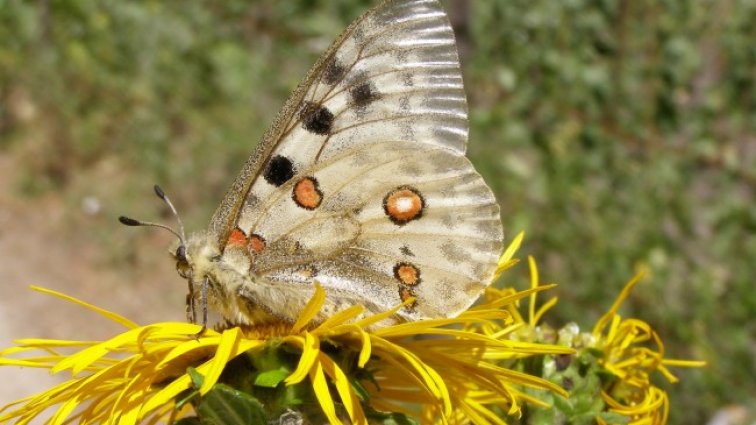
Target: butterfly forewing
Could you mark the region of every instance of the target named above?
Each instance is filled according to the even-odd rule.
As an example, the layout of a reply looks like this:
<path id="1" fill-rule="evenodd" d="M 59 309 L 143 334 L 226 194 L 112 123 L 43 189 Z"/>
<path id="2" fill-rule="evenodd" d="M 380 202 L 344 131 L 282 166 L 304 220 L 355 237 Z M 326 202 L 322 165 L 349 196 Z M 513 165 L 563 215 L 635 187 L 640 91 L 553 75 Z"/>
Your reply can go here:
<path id="1" fill-rule="evenodd" d="M 416 300 L 399 314 L 409 319 L 448 316 L 459 313 L 473 302 L 492 277 L 503 238 L 498 207 L 492 193 L 464 155 L 468 129 L 466 102 L 454 36 L 446 15 L 436 0 L 400 0 L 384 2 L 351 25 L 322 57 L 293 94 L 232 187 L 212 221 L 209 235 L 217 242 L 226 262 L 249 275 L 241 289 L 234 289 L 245 300 L 279 317 L 294 318 L 297 312 L 285 303 L 307 298 L 316 279 L 327 289 L 331 305 L 360 303 L 377 312 L 412 298 Z"/>
<path id="2" fill-rule="evenodd" d="M 361 17 L 340 36 L 312 69 L 288 101 L 237 179 L 213 217 L 209 230 L 222 246 L 234 228 L 244 204 L 251 205 L 268 195 L 273 188 L 288 180 L 293 173 L 341 149 L 391 140 L 407 140 L 437 146 L 443 146 L 464 153 L 468 133 L 466 101 L 453 32 L 442 8 L 436 1 L 420 0 L 399 0 L 385 2 Z"/>

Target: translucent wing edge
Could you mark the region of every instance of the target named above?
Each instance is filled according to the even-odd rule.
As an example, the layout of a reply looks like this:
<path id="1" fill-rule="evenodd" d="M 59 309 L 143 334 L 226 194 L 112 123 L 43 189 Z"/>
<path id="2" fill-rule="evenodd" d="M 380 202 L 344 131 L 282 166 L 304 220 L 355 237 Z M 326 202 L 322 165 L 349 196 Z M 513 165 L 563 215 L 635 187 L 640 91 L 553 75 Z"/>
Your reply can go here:
<path id="1" fill-rule="evenodd" d="M 296 112 L 297 108 L 301 103 L 309 87 L 317 77 L 324 65 L 334 54 L 345 40 L 354 30 L 361 23 L 373 13 L 375 9 L 371 9 L 362 15 L 349 25 L 320 57 L 303 78 L 279 111 L 268 129 L 263 135 L 254 152 L 245 163 L 213 215 L 208 230 L 209 237 L 215 240 L 220 248 L 224 247 L 228 237 L 234 227 L 237 217 L 248 194 L 254 182 L 260 174 L 266 158 L 270 155 L 275 148 L 278 140 L 287 123 Z"/>

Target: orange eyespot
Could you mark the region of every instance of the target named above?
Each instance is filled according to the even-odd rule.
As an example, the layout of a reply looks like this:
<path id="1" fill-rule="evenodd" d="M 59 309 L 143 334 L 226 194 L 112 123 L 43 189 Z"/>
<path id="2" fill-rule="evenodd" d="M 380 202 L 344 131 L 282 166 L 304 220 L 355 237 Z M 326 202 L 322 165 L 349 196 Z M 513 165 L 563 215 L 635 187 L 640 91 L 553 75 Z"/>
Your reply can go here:
<path id="1" fill-rule="evenodd" d="M 259 254 L 264 251 L 265 247 L 266 247 L 266 243 L 265 239 L 261 236 L 256 234 L 254 234 L 249 237 L 248 248 L 252 254 Z"/>
<path id="2" fill-rule="evenodd" d="M 293 188 L 292 197 L 296 204 L 305 209 L 312 210 L 318 207 L 322 201 L 323 195 L 319 188 L 317 180 L 313 177 L 305 177 L 298 181 Z"/>
<path id="3" fill-rule="evenodd" d="M 402 225 L 421 217 L 423 210 L 425 206 L 425 202 L 419 191 L 409 186 L 400 186 L 387 194 L 383 202 L 384 211 L 392 222 L 398 225 Z"/>
<path id="4" fill-rule="evenodd" d="M 247 243 L 247 237 L 245 233 L 241 230 L 239 228 L 235 228 L 230 234 L 227 242 L 227 246 L 245 247 Z"/>
<path id="5" fill-rule="evenodd" d="M 415 266 L 409 263 L 402 262 L 395 265 L 393 270 L 395 278 L 403 284 L 410 286 L 414 286 L 420 283 L 420 270 Z"/>

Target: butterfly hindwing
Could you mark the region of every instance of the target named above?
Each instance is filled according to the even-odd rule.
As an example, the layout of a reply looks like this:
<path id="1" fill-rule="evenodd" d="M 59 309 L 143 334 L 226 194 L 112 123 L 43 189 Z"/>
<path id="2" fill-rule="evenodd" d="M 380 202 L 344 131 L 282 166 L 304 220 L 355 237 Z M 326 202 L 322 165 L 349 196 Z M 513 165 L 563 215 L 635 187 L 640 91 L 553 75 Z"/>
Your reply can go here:
<path id="1" fill-rule="evenodd" d="M 494 270 L 502 238 L 498 207 L 491 192 L 466 158 L 443 148 L 428 149 L 411 142 L 388 142 L 373 146 L 372 152 L 350 151 L 307 171 L 319 182 L 323 197 L 319 211 L 309 213 L 308 222 L 277 220 L 271 216 L 265 223 L 280 222 L 278 226 L 292 229 L 281 237 L 305 242 L 298 247 L 307 258 L 303 264 L 289 265 L 273 256 L 263 261 L 266 265 L 256 270 L 262 277 L 273 281 L 288 282 L 301 278 L 302 284 L 315 279 L 325 286 L 341 293 L 356 294 L 385 310 L 411 296 L 416 297 L 416 304 L 400 313 L 409 318 L 443 317 L 456 314 L 468 307 L 490 280 Z M 291 201 L 284 194 L 279 207 L 283 211 Z M 326 231 L 309 234 L 320 228 Z"/>
<path id="2" fill-rule="evenodd" d="M 497 205 L 491 192 L 466 158 L 447 149 L 422 147 L 412 142 L 386 142 L 373 145 L 370 151 L 354 149 L 319 162 L 273 192 L 264 202 L 261 214 L 242 217 L 239 227 L 252 236 L 265 238 L 265 248 L 250 252 L 250 271 L 262 281 L 283 284 L 300 283 L 309 287 L 313 279 L 338 293 L 371 300 L 382 309 L 389 308 L 409 296 L 417 297 L 417 304 L 403 313 L 409 317 L 436 317 L 457 313 L 468 306 L 491 278 L 502 238 Z M 313 182 L 318 192 L 314 208 L 304 207 L 297 200 L 303 182 Z"/>

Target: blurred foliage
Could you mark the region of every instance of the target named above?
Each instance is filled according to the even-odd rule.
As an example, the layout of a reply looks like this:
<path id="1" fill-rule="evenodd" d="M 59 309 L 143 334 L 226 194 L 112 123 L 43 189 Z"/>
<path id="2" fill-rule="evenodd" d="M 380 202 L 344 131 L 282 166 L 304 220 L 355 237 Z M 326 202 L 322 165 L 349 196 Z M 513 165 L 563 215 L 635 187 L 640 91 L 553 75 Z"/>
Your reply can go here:
<path id="1" fill-rule="evenodd" d="M 691 1 L 681 0 L 525 0 L 457 1 L 451 5 L 463 55 L 472 124 L 470 156 L 497 192 L 507 234 L 526 229 L 531 252 L 540 260 L 545 279 L 560 282 L 561 317 L 591 324 L 641 263 L 650 265 L 654 275 L 634 295 L 628 314 L 641 316 L 677 345 L 667 348 L 671 356 L 707 359 L 711 365 L 703 371 L 684 371 L 683 382 L 671 388 L 672 423 L 700 423 L 716 409 L 730 403 L 748 404 L 756 393 L 756 290 L 756 71 L 756 3 L 752 0 Z M 367 0 L 209 1 L 166 2 L 155 0 L 0 0 L 0 148 L 24 160 L 24 175 L 18 177 L 18 188 L 29 195 L 56 189 L 71 197 L 94 194 L 104 200 L 104 213 L 110 217 L 129 210 L 157 214 L 160 205 L 148 195 L 151 182 L 163 183 L 194 227 L 200 229 L 271 118 L 310 65 L 344 26 L 373 3 Z"/>

